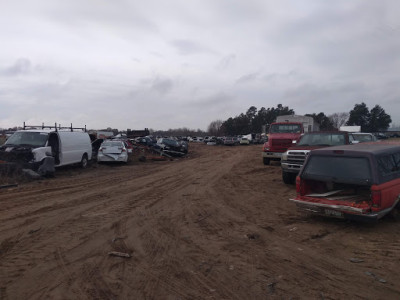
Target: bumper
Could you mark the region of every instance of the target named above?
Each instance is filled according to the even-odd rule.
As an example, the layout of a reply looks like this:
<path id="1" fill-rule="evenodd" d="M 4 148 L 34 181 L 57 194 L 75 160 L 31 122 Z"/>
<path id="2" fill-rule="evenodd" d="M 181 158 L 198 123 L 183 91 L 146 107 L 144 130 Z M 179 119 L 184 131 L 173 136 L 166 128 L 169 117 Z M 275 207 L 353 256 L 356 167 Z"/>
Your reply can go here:
<path id="1" fill-rule="evenodd" d="M 294 202 L 299 210 L 308 213 L 325 216 L 346 219 L 354 220 L 359 221 L 376 221 L 383 217 L 391 211 L 393 207 L 387 208 L 382 210 L 378 212 L 370 212 L 366 213 L 363 209 L 349 206 L 339 205 L 334 205 L 319 203 L 313 203 L 296 199 L 290 199 L 288 200 Z"/>
<path id="2" fill-rule="evenodd" d="M 262 152 L 262 157 L 265 158 L 277 159 L 281 159 L 283 153 L 277 152 Z"/>
<path id="3" fill-rule="evenodd" d="M 297 164 L 289 163 L 286 161 L 281 161 L 281 166 L 283 171 L 286 172 L 291 173 L 298 174 L 302 166 L 303 165 Z"/>
<path id="4" fill-rule="evenodd" d="M 97 159 L 98 162 L 126 162 L 128 161 L 128 157 L 126 154 L 126 156 L 108 155 L 98 154 Z"/>

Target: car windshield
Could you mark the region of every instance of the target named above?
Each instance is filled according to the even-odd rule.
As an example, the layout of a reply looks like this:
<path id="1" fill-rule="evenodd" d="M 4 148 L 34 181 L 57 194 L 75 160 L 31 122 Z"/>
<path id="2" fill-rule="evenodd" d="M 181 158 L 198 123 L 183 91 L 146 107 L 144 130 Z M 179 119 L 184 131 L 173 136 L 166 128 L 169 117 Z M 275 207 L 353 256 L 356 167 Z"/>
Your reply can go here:
<path id="1" fill-rule="evenodd" d="M 105 141 L 107 142 L 103 142 L 102 147 L 123 147 L 123 142 L 119 141 Z"/>
<path id="2" fill-rule="evenodd" d="M 46 143 L 48 139 L 48 133 L 44 132 L 15 132 L 7 141 L 4 145 L 28 146 L 38 147 L 45 146 Z"/>
<path id="3" fill-rule="evenodd" d="M 353 134 L 354 139 L 360 142 L 367 142 L 374 141 L 374 139 L 372 135 L 364 134 Z"/>
<path id="4" fill-rule="evenodd" d="M 164 139 L 163 138 L 162 143 L 169 146 L 178 147 L 179 145 L 177 141 L 169 139 Z"/>
<path id="5" fill-rule="evenodd" d="M 297 146 L 311 146 L 324 145 L 329 146 L 340 145 L 344 145 L 345 143 L 345 136 L 342 134 L 337 134 L 333 133 L 331 134 L 306 134 L 302 136 L 300 141 L 297 144 Z"/>
<path id="6" fill-rule="evenodd" d="M 270 129 L 270 133 L 300 133 L 301 131 L 301 126 L 296 124 L 273 124 Z"/>
<path id="7" fill-rule="evenodd" d="M 326 156 L 319 156 L 315 155 L 310 157 L 306 165 L 302 176 L 307 179 L 322 180 L 330 180 L 338 182 L 366 184 L 370 184 L 372 178 L 369 160 L 367 158 L 359 157 Z"/>

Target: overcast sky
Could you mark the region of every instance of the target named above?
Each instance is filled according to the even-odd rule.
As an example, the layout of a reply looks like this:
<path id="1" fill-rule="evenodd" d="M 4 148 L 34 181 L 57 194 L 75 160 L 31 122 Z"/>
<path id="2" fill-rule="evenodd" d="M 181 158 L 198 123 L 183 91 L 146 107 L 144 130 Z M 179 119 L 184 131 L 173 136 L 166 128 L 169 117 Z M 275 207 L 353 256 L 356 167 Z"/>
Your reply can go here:
<path id="1" fill-rule="evenodd" d="M 210 122 L 218 119 L 225 120 L 246 111 L 251 106 L 272 108 L 280 103 L 295 110 L 296 114 L 348 112 L 358 103 L 365 102 L 370 109 L 377 104 L 381 105 L 396 124 L 400 125 L 400 2 L 396 0 L 278 0 L 78 0 L 59 1 L 51 0 L 14 0 L 0 2 L 0 127 L 21 126 L 24 121 L 28 124 L 55 123 L 93 128 L 140 129 L 144 128 L 161 129 L 185 127 L 206 130 Z"/>

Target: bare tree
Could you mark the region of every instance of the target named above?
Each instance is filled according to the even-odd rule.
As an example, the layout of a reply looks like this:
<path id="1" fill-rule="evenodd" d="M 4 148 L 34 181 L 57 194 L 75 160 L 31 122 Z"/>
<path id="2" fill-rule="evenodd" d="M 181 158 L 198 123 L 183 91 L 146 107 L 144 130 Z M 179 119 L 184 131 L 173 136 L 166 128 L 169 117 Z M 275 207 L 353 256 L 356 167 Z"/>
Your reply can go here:
<path id="1" fill-rule="evenodd" d="M 331 121 L 334 127 L 338 129 L 342 126 L 344 126 L 349 118 L 349 113 L 347 112 L 341 112 L 339 113 L 335 113 L 329 116 L 329 118 Z"/>
<path id="2" fill-rule="evenodd" d="M 217 136 L 221 135 L 222 131 L 221 129 L 223 122 L 222 120 L 215 120 L 210 123 L 208 127 L 208 133 L 213 136 Z"/>

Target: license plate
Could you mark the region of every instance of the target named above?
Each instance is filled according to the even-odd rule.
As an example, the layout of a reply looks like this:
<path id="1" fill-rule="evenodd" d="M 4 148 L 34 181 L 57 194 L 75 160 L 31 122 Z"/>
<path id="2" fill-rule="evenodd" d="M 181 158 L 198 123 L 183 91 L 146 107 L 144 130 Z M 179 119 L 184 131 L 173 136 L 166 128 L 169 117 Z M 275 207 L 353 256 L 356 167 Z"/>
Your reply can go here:
<path id="1" fill-rule="evenodd" d="M 341 218 L 343 218 L 343 213 L 338 211 L 329 209 L 325 209 L 324 211 L 325 215 L 330 216 Z"/>

